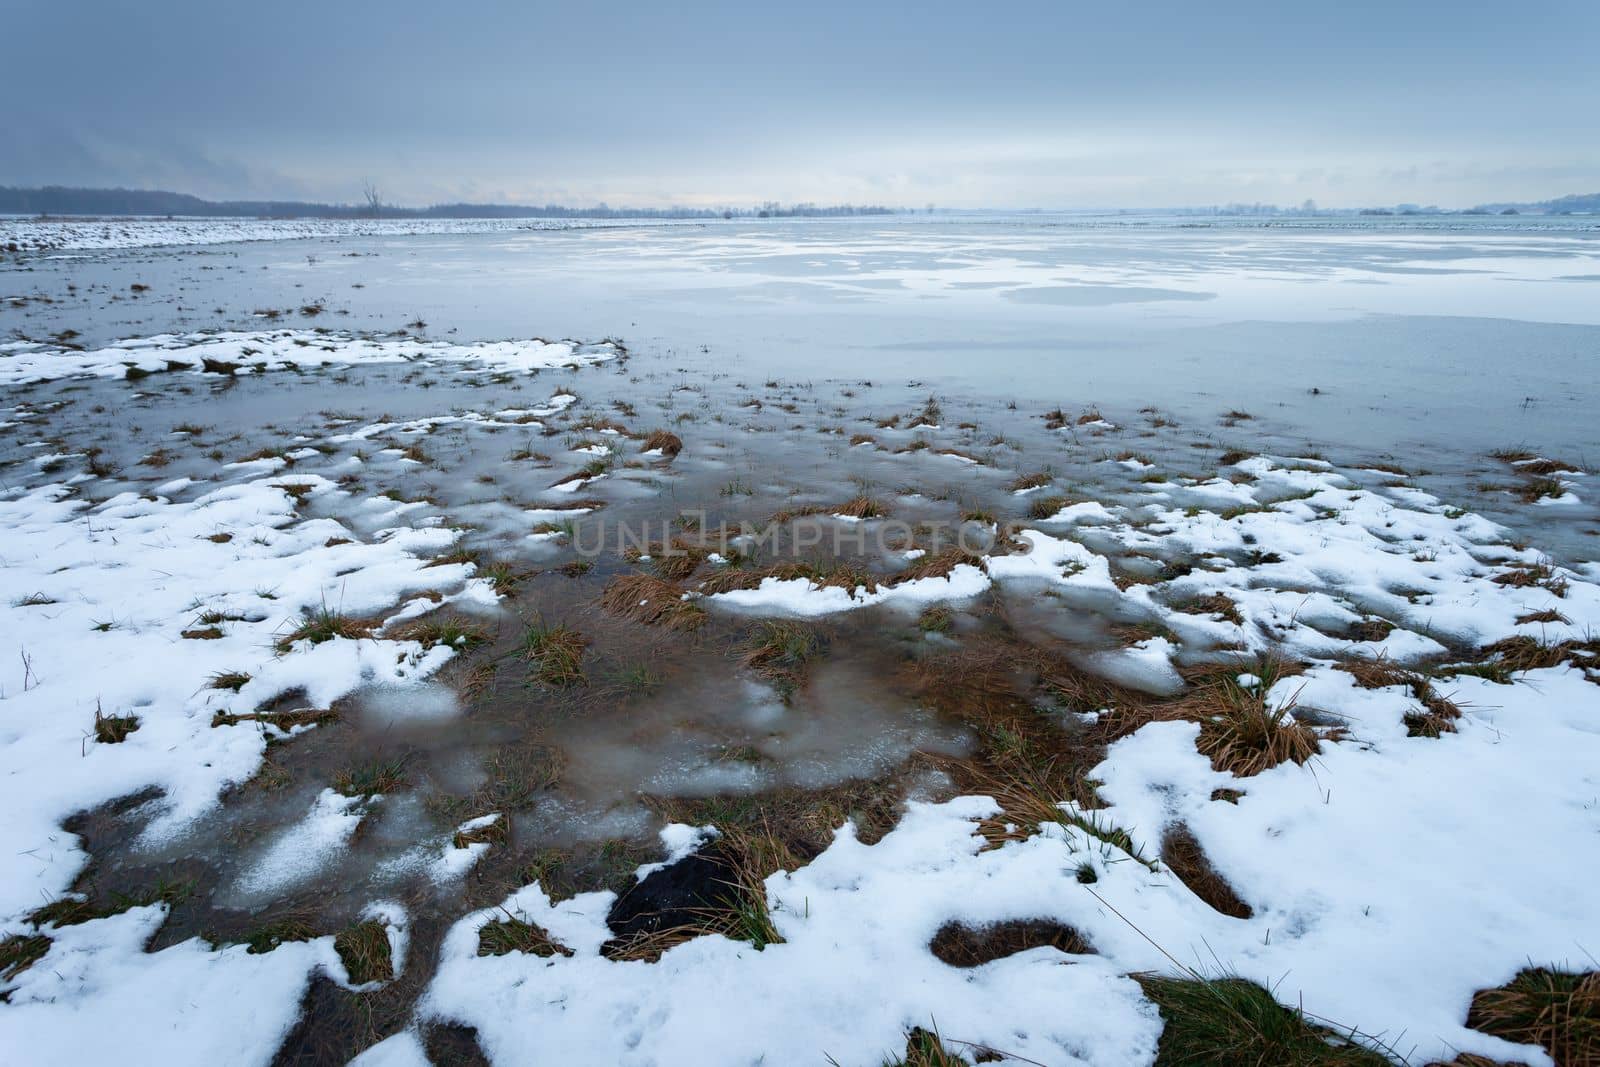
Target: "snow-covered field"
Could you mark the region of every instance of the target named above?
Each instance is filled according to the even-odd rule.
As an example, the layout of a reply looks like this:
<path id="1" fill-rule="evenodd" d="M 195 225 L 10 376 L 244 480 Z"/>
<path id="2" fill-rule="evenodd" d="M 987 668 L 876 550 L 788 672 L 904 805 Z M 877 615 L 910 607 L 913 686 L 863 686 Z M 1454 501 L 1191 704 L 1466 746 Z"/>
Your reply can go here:
<path id="1" fill-rule="evenodd" d="M 80 252 L 173 246 L 201 246 L 245 242 L 335 238 L 497 234 L 628 225 L 660 224 L 654 220 L 526 219 L 240 219 L 107 217 L 51 220 L 0 218 L 0 248 L 18 252 Z"/>

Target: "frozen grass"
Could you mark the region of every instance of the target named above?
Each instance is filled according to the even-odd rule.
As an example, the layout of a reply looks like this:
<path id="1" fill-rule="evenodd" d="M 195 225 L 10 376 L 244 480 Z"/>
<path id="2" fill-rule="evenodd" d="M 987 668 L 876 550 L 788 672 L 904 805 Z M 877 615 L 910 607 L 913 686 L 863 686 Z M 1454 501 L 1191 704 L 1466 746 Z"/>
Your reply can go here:
<path id="1" fill-rule="evenodd" d="M 302 708 L 300 709 L 240 713 L 216 712 L 212 721 L 212 726 L 229 726 L 244 722 L 262 722 L 281 730 L 290 730 L 299 726 L 326 724 L 337 721 L 339 715 L 330 709 Z"/>
<path id="2" fill-rule="evenodd" d="M 1419 706 L 1405 713 L 1403 720 L 1410 736 L 1436 738 L 1443 734 L 1456 732 L 1456 722 L 1462 715 L 1462 708 L 1451 699 L 1438 693 L 1431 679 L 1419 672 L 1398 666 L 1383 655 L 1371 659 L 1363 658 L 1340 663 L 1336 666 L 1352 676 L 1358 686 L 1370 689 L 1393 687 L 1405 688 L 1418 702 Z"/>

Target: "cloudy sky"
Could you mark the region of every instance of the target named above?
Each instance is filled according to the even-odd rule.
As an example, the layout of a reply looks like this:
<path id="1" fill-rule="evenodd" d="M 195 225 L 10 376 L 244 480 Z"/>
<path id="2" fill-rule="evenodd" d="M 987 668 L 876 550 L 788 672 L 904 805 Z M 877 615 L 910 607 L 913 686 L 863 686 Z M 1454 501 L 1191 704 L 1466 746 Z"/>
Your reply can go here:
<path id="1" fill-rule="evenodd" d="M 484 201 L 588 205 L 747 204 L 763 200 L 1023 207 L 1162 206 L 1236 201 L 1465 204 L 1600 190 L 1600 1 L 1530 0 L 1520 3 L 1330 0 L 899 2 L 737 3 L 283 0 L 270 4 L 201 0 L 0 0 L 8 103 L 0 107 L 0 184 L 115 185 L 175 189 L 205 196 L 357 200 L 366 177 L 392 202 Z"/>

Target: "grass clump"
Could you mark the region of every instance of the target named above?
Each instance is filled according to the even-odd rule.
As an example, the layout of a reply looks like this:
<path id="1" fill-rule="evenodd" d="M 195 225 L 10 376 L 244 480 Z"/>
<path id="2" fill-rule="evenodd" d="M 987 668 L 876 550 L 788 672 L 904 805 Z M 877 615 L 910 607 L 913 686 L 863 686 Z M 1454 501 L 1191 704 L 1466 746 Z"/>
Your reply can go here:
<path id="1" fill-rule="evenodd" d="M 1299 1010 L 1281 1006 L 1268 989 L 1240 977 L 1169 977 L 1146 973 L 1134 976 L 1148 998 L 1158 1006 L 1164 1025 L 1157 1052 L 1157 1063 L 1201 1067 L 1235 1067 L 1240 1064 L 1271 1065 L 1275 1067 L 1385 1067 L 1391 1061 L 1359 1043 L 1355 1034 L 1340 1033 L 1312 1022 Z"/>
<path id="2" fill-rule="evenodd" d="M 140 728 L 140 720 L 135 715 L 106 715 L 97 706 L 94 722 L 94 735 L 97 742 L 104 744 L 121 743 L 132 733 Z"/>
<path id="3" fill-rule="evenodd" d="M 1245 778 L 1286 762 L 1303 764 L 1321 750 L 1317 733 L 1294 717 L 1297 695 L 1275 704 L 1267 697 L 1276 682 L 1286 674 L 1285 666 L 1275 659 L 1263 657 L 1254 664 L 1224 668 L 1183 701 L 1190 716 L 1202 724 L 1197 749 L 1211 759 L 1214 769 Z M 1254 680 L 1247 683 L 1239 679 L 1246 674 Z"/>
<path id="4" fill-rule="evenodd" d="M 1039 521 L 1051 519 L 1061 511 L 1073 503 L 1070 498 L 1060 495 L 1034 497 L 1030 502 L 1028 514 L 1030 518 Z"/>
<path id="5" fill-rule="evenodd" d="M 904 582 L 928 578 L 947 578 L 956 567 L 966 565 L 986 570 L 987 566 L 982 557 L 958 547 L 952 547 L 935 554 L 925 555 L 913 561 L 904 569 L 893 576 L 890 583 L 896 585 Z"/>
<path id="6" fill-rule="evenodd" d="M 1478 992 L 1473 998 L 1467 1020 L 1467 1026 L 1513 1042 L 1538 1045 L 1546 1050 L 1559 1067 L 1573 1067 L 1600 1062 L 1600 972 L 1578 973 L 1546 968 L 1527 968 L 1504 986 Z"/>
<path id="7" fill-rule="evenodd" d="M 404 756 L 391 759 L 380 759 L 341 771 L 334 776 L 333 787 L 340 794 L 351 797 L 363 797 L 394 792 L 404 781 L 407 760 Z"/>
<path id="8" fill-rule="evenodd" d="M 13 935 L 0 940 L 0 979 L 9 980 L 22 972 L 47 954 L 51 943 L 49 938 L 42 935 Z"/>
<path id="9" fill-rule="evenodd" d="M 1513 490 L 1515 496 L 1523 503 L 1532 504 L 1544 499 L 1559 499 L 1567 493 L 1566 484 L 1558 478 L 1550 477 L 1536 477 L 1529 479 Z"/>
<path id="10" fill-rule="evenodd" d="M 1381 655 L 1370 659 L 1357 659 L 1336 665 L 1339 669 L 1351 675 L 1358 686 L 1369 689 L 1392 687 L 1405 687 L 1419 703 L 1419 707 L 1406 712 L 1402 718 L 1410 736 L 1436 739 L 1443 734 L 1456 732 L 1456 722 L 1462 714 L 1462 708 L 1449 698 L 1439 694 L 1428 677 L 1418 672 L 1401 667 Z"/>
<path id="11" fill-rule="evenodd" d="M 1576 666 L 1593 668 L 1598 665 L 1595 657 L 1600 655 L 1600 637 L 1581 641 L 1572 640 L 1548 643 L 1527 635 L 1514 635 L 1495 642 L 1481 649 L 1480 653 L 1484 660 L 1473 673 L 1480 673 L 1497 681 L 1508 682 L 1513 674 L 1526 671 L 1551 668 L 1569 662 Z"/>
<path id="12" fill-rule="evenodd" d="M 807 665 L 824 651 L 825 643 L 818 631 L 796 623 L 784 621 L 762 621 L 747 637 L 742 654 L 742 664 L 768 680 L 786 695 L 798 688 Z"/>
<path id="13" fill-rule="evenodd" d="M 226 671 L 213 674 L 208 681 L 207 688 L 237 692 L 250 682 L 252 676 L 242 671 Z"/>
<path id="14" fill-rule="evenodd" d="M 1039 488 L 1049 484 L 1052 480 L 1052 476 L 1047 470 L 1028 474 L 1020 475 L 1008 484 L 1008 488 L 1013 492 L 1020 492 L 1026 490 Z"/>
<path id="15" fill-rule="evenodd" d="M 678 456 L 683 449 L 683 443 L 680 437 L 669 431 L 662 429 L 658 429 L 647 435 L 642 444 L 642 451 L 659 451 L 669 458 Z"/>
<path id="16" fill-rule="evenodd" d="M 1513 563 L 1508 569 L 1490 579 L 1495 584 L 1512 588 L 1542 588 L 1558 597 L 1564 597 L 1569 589 L 1569 582 L 1546 561 Z"/>
<path id="17" fill-rule="evenodd" d="M 486 643 L 489 639 L 489 632 L 482 626 L 459 616 L 449 615 L 444 617 L 420 619 L 398 627 L 388 635 L 397 640 L 419 642 L 425 649 L 441 645 L 460 650 L 466 650 Z"/>
<path id="18" fill-rule="evenodd" d="M 303 942 L 312 940 L 319 936 L 317 930 L 308 918 L 293 915 L 277 919 L 252 929 L 245 937 L 248 954 L 262 954 L 272 951 L 282 944 L 290 942 Z"/>
<path id="19" fill-rule="evenodd" d="M 1241 919 L 1251 918 L 1254 910 L 1237 893 L 1232 886 L 1214 867 L 1190 829 L 1185 824 L 1177 824 L 1167 828 L 1162 837 L 1160 848 L 1160 861 L 1199 898 L 1219 913 Z"/>
<path id="20" fill-rule="evenodd" d="M 1077 930 L 1051 919 L 1040 918 L 1004 921 L 975 926 L 964 922 L 950 921 L 941 926 L 929 944 L 929 949 L 936 958 L 953 967 L 972 968 L 1030 949 L 1048 946 L 1068 954 L 1094 954 L 1094 948 Z"/>
<path id="21" fill-rule="evenodd" d="M 491 821 L 465 829 L 458 829 L 452 837 L 452 848 L 464 849 L 473 844 L 504 845 L 510 840 L 511 824 L 508 818 L 498 814 Z"/>
<path id="22" fill-rule="evenodd" d="M 642 574 L 618 576 L 608 583 L 600 597 L 602 608 L 645 625 L 664 625 L 671 629 L 692 630 L 703 624 L 706 618 L 706 610 L 694 601 L 684 599 L 684 593 L 678 586 L 658 578 Z"/>
<path id="23" fill-rule="evenodd" d="M 366 920 L 341 932 L 334 938 L 334 947 L 353 985 L 390 981 L 396 976 L 387 928 L 378 920 Z"/>
<path id="24" fill-rule="evenodd" d="M 570 686 L 584 684 L 585 678 L 582 668 L 582 656 L 589 641 L 579 632 L 563 624 L 548 627 L 540 621 L 529 623 L 521 643 L 521 655 L 534 666 L 533 678 L 541 683 L 552 686 Z"/>
<path id="25" fill-rule="evenodd" d="M 338 638 L 354 640 L 371 637 L 374 625 L 371 620 L 347 616 L 338 611 L 323 605 L 304 612 L 300 624 L 276 642 L 276 649 L 281 654 L 288 653 L 298 642 L 307 641 L 314 645 Z"/>
<path id="26" fill-rule="evenodd" d="M 1190 597 L 1170 604 L 1173 609 L 1183 613 L 1219 616 L 1227 622 L 1242 626 L 1245 622 L 1235 602 L 1224 594 L 1217 592 L 1211 594 Z"/>
<path id="27" fill-rule="evenodd" d="M 555 956 L 572 957 L 573 951 L 555 940 L 542 928 L 507 914 L 507 918 L 485 924 L 479 930 L 478 956 L 499 956 L 517 952 L 548 958 Z"/>
<path id="28" fill-rule="evenodd" d="M 890 514 L 889 509 L 882 501 L 864 495 L 860 495 L 830 510 L 834 514 L 858 519 L 883 518 Z"/>

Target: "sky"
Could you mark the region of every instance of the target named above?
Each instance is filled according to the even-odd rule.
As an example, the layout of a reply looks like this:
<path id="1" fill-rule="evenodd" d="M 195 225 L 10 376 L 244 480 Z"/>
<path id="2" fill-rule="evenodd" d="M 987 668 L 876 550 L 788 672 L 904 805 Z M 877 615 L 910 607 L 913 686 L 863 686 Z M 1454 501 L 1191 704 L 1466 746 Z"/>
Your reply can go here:
<path id="1" fill-rule="evenodd" d="M 387 202 L 741 206 L 766 201 L 1009 208 L 1156 207 L 1244 202 L 1341 206 L 1406 203 L 1458 206 L 1600 191 L 1600 1 L 1529 0 L 1513 5 L 1466 0 L 1208 0 L 1204 2 L 893 2 L 737 3 L 282 0 L 268 4 L 205 0 L 0 0 L 8 99 L 0 108 L 0 184 L 158 187 L 213 198 L 297 198 L 354 203 L 369 179 Z"/>

